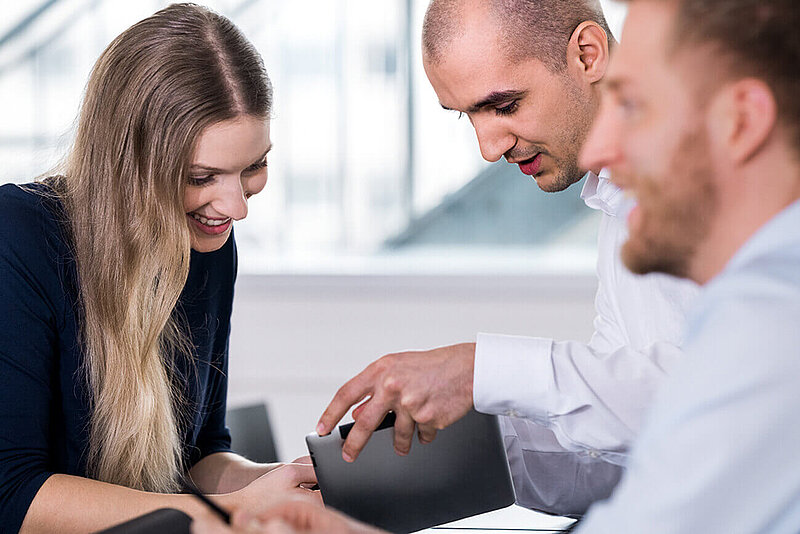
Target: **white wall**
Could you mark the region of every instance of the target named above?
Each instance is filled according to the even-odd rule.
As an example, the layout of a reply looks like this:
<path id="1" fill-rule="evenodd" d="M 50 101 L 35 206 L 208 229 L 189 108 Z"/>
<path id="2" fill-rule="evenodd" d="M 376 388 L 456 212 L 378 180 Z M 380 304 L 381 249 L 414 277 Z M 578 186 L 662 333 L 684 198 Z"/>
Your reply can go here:
<path id="1" fill-rule="evenodd" d="M 286 461 L 306 454 L 303 437 L 314 429 L 319 416 L 338 387 L 373 360 L 387 353 L 474 340 L 478 331 L 554 337 L 587 341 L 592 332 L 593 300 L 596 283 L 593 275 L 565 276 L 523 276 L 505 275 L 455 276 L 241 275 L 238 281 L 232 322 L 229 405 L 234 406 L 264 399 L 268 404 L 280 456 Z"/>

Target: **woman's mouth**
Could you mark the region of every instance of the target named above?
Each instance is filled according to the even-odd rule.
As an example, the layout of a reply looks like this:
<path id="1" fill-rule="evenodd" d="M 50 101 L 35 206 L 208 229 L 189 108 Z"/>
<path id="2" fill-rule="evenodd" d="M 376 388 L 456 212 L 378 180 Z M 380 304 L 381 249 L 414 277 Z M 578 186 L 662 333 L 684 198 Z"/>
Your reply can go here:
<path id="1" fill-rule="evenodd" d="M 214 219 L 208 218 L 194 212 L 191 212 L 186 214 L 191 224 L 201 232 L 210 235 L 218 235 L 227 231 L 232 223 L 232 219 L 229 216 L 228 218 Z"/>

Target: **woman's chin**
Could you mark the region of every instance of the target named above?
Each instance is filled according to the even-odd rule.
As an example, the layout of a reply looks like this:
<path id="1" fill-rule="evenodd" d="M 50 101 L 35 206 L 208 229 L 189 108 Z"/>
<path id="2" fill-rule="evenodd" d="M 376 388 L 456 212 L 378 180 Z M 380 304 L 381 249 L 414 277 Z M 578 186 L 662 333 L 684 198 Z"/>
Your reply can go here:
<path id="1" fill-rule="evenodd" d="M 230 233 L 230 230 L 222 234 L 212 235 L 201 234 L 195 230 L 191 230 L 191 248 L 197 252 L 204 253 L 213 252 L 223 247 L 227 241 Z"/>

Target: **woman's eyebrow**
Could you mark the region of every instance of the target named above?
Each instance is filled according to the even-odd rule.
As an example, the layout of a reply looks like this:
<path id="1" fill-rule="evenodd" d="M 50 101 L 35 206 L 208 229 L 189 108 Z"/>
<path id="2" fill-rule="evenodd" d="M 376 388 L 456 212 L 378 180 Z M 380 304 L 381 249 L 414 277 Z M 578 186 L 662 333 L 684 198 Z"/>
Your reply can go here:
<path id="1" fill-rule="evenodd" d="M 224 174 L 228 172 L 223 169 L 200 163 L 194 163 L 191 165 L 191 169 L 202 170 L 220 174 Z M 248 168 L 256 165 L 261 162 L 266 155 L 272 150 L 273 144 L 271 143 L 263 153 L 252 163 L 248 167 Z"/>

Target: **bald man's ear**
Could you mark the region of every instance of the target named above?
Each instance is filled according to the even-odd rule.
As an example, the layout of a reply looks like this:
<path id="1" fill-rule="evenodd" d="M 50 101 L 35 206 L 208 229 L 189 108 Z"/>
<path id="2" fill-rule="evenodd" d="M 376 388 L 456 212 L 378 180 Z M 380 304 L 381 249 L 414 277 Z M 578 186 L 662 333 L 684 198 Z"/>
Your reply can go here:
<path id="1" fill-rule="evenodd" d="M 568 44 L 567 55 L 568 66 L 577 68 L 580 74 L 590 84 L 600 81 L 605 74 L 609 60 L 609 53 L 608 38 L 605 31 L 596 23 L 592 21 L 585 21 L 578 26 L 573 33 Z"/>
<path id="2" fill-rule="evenodd" d="M 766 83 L 757 79 L 748 78 L 738 80 L 723 87 L 711 101 L 709 109 L 709 131 L 715 138 L 714 143 L 723 148 L 732 162 L 736 164 L 744 164 L 757 155 L 774 133 L 777 123 L 777 105 L 773 92 Z"/>

